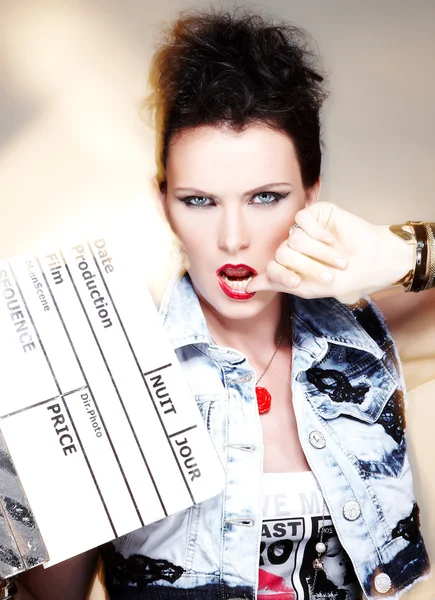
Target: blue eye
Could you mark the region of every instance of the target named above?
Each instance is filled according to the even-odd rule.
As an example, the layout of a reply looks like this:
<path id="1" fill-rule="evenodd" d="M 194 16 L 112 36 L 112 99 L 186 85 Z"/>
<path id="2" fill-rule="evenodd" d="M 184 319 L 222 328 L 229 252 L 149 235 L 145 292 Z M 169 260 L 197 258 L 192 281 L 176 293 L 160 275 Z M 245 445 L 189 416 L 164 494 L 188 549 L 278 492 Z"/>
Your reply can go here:
<path id="1" fill-rule="evenodd" d="M 287 194 L 283 195 L 276 192 L 270 192 L 264 191 L 266 192 L 261 192 L 257 194 L 252 198 L 251 202 L 252 204 L 269 206 L 277 203 L 280 199 L 284 198 Z"/>
<path id="2" fill-rule="evenodd" d="M 212 206 L 213 202 L 210 198 L 206 197 L 198 196 L 188 196 L 183 198 L 179 198 L 179 200 L 186 204 L 186 206 L 193 207 L 205 207 Z"/>

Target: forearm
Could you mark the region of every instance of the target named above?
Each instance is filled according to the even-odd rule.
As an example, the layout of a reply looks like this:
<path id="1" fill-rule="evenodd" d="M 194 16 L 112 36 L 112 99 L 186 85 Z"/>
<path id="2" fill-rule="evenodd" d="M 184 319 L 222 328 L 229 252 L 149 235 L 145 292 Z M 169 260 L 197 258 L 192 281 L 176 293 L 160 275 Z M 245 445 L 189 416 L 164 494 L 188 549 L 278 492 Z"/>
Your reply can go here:
<path id="1" fill-rule="evenodd" d="M 410 292 L 419 292 L 431 289 L 435 286 L 434 274 L 435 270 L 435 247 L 433 233 L 435 229 L 435 223 L 415 223 L 416 227 L 412 227 L 407 224 L 403 226 L 374 226 L 374 235 L 368 234 L 366 241 L 366 247 L 364 247 L 364 237 L 361 241 L 361 245 L 358 249 L 360 269 L 355 278 L 355 286 L 360 276 L 365 285 L 360 288 L 360 295 L 369 294 L 389 289 L 395 286 L 398 290 Z M 419 236 L 414 235 L 417 228 L 419 229 Z M 346 297 L 341 296 L 342 301 L 346 303 Z M 349 287 L 351 290 L 353 284 L 349 283 Z M 407 302 L 411 302 L 409 296 Z M 363 259 L 366 254 L 367 260 Z"/>
<path id="2" fill-rule="evenodd" d="M 435 224 L 406 223 L 403 232 L 400 225 L 395 227 L 404 235 L 399 237 L 387 226 L 375 225 L 331 203 L 319 202 L 307 207 L 297 213 L 286 240 L 277 248 L 274 259 L 267 264 L 264 272 L 254 277 L 245 288 L 248 293 L 270 290 L 292 294 L 305 298 L 334 297 L 346 304 L 355 304 L 362 296 L 402 284 L 406 291 L 422 291 L 433 287 L 435 282 Z"/>
<path id="3" fill-rule="evenodd" d="M 380 240 L 378 261 L 373 266 L 373 271 L 377 270 L 376 291 L 388 288 L 392 286 L 403 278 L 415 266 L 415 250 L 414 246 L 406 243 L 391 232 L 388 226 L 379 226 L 379 236 Z"/>

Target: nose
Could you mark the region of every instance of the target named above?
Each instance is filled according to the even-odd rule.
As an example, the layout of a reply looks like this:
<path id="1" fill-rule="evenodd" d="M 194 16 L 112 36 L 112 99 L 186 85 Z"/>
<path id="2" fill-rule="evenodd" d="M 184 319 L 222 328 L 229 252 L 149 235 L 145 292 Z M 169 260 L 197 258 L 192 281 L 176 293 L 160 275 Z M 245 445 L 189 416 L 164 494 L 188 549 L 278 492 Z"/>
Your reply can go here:
<path id="1" fill-rule="evenodd" d="M 225 251 L 230 254 L 235 255 L 242 249 L 249 247 L 250 239 L 249 228 L 243 213 L 243 206 L 232 206 L 231 208 L 227 208 L 222 211 L 219 227 L 218 240 L 218 245 L 220 249 Z"/>

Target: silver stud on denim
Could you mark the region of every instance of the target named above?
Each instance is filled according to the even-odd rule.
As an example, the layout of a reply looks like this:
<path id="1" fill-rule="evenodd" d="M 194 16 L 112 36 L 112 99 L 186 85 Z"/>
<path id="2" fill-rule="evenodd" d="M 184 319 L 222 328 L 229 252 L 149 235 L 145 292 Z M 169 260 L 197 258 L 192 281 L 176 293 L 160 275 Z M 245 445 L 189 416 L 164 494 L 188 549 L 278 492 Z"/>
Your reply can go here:
<path id="1" fill-rule="evenodd" d="M 361 513 L 361 508 L 358 502 L 354 500 L 349 500 L 344 504 L 343 509 L 343 514 L 346 520 L 351 521 L 358 519 Z"/>
<path id="2" fill-rule="evenodd" d="M 310 432 L 309 437 L 309 441 L 312 446 L 317 449 L 321 449 L 325 447 L 326 445 L 326 441 L 323 435 L 320 431 L 315 430 Z"/>
<path id="3" fill-rule="evenodd" d="M 387 593 L 391 588 L 391 580 L 389 576 L 385 573 L 380 573 L 375 577 L 374 582 L 375 589 L 380 593 Z"/>

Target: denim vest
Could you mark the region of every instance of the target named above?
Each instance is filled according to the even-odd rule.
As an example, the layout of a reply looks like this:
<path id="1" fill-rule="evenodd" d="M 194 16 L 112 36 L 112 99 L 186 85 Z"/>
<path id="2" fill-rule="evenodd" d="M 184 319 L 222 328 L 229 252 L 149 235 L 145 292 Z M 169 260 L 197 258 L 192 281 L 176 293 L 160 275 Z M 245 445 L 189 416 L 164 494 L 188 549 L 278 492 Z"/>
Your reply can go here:
<path id="1" fill-rule="evenodd" d="M 406 451 L 403 377 L 395 348 L 381 315 L 370 301 L 353 311 L 333 299 L 305 300 L 289 296 L 293 316 L 293 348 L 292 391 L 300 441 L 309 465 L 317 478 L 339 537 L 352 562 L 362 589 L 367 598 L 393 598 L 423 575 L 430 567 L 419 528 L 419 512 L 413 493 L 411 472 Z M 195 600 L 256 599 L 262 519 L 262 475 L 263 465 L 262 434 L 255 393 L 255 373 L 239 351 L 217 346 L 212 340 L 189 276 L 173 279 L 159 312 L 225 470 L 227 484 L 220 495 L 115 540 L 104 552 L 106 584 L 112 600 L 165 599 L 183 598 Z"/>

